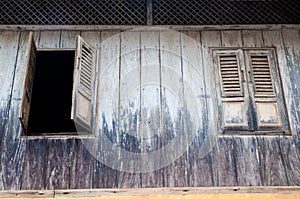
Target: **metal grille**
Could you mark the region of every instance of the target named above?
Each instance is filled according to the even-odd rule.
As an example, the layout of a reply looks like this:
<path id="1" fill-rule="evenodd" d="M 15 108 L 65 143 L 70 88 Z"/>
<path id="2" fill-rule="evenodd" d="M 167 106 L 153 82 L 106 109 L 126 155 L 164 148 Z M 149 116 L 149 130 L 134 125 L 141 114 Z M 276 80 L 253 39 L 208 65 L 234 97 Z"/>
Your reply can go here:
<path id="1" fill-rule="evenodd" d="M 52 25 L 94 25 L 98 24 L 107 25 L 139 25 L 146 24 L 147 11 L 146 4 L 146 0 L 1 0 L 0 11 L 0 24 L 17 24 Z"/>
<path id="2" fill-rule="evenodd" d="M 219 24 L 285 24 L 300 23 L 300 1 L 281 0 L 277 1 L 263 0 L 259 1 L 233 0 L 1 0 L 0 5 L 0 24 L 41 25 L 144 25 L 148 24 L 161 25 L 196 25 Z"/>
<path id="3" fill-rule="evenodd" d="M 232 0 L 153 0 L 153 18 L 154 24 L 159 25 L 165 24 L 172 25 L 193 25 L 216 24 L 283 24 L 300 23 L 300 1 L 281 0 L 277 1 L 263 0 L 258 1 Z"/>

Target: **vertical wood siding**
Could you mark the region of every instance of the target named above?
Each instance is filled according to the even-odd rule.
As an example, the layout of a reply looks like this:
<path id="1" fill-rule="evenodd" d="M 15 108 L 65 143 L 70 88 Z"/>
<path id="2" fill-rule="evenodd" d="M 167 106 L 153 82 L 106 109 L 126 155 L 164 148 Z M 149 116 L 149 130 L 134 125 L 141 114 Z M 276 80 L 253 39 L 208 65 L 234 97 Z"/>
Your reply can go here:
<path id="1" fill-rule="evenodd" d="M 27 43 L 29 36 L 29 32 L 7 31 L 0 31 L 0 137 L 1 143 L 0 190 L 41 189 L 98 188 L 142 187 L 187 186 L 219 186 L 300 185 L 300 119 L 300 34 L 298 30 L 266 31 L 237 30 L 233 31 L 189 31 L 185 32 L 165 31 L 104 32 L 98 31 L 42 31 L 33 33 L 38 48 L 75 48 L 75 35 L 80 35 L 99 50 L 98 63 L 98 81 L 96 87 L 98 91 L 96 107 L 96 137 L 82 139 L 74 137 L 66 138 L 20 138 L 22 132 L 18 117 L 20 105 L 22 82 L 26 58 Z M 293 136 L 217 136 L 217 117 L 214 112 L 215 85 L 210 47 L 272 47 L 276 48 L 278 62 L 289 120 Z M 153 171 L 153 165 L 138 156 L 132 159 L 123 151 L 128 151 L 138 155 L 158 151 L 161 147 L 156 163 L 163 167 Z M 163 164 L 170 157 L 175 157 L 180 148 L 185 148 L 184 153 L 168 165 Z M 106 161 L 118 162 L 115 160 L 122 160 L 112 168 L 105 164 Z M 136 166 L 136 173 L 127 172 L 126 167 Z M 124 150 L 108 150 L 108 143 Z M 194 142 L 189 142 L 190 132 L 195 132 Z M 171 153 L 162 146 L 172 146 Z M 198 97 L 191 103 L 192 94 Z M 177 145 L 172 144 L 172 139 L 177 139 Z M 152 171 L 141 173 L 137 172 L 146 169 Z M 210 145 L 214 146 L 210 152 Z M 190 109 L 196 106 L 197 110 Z"/>

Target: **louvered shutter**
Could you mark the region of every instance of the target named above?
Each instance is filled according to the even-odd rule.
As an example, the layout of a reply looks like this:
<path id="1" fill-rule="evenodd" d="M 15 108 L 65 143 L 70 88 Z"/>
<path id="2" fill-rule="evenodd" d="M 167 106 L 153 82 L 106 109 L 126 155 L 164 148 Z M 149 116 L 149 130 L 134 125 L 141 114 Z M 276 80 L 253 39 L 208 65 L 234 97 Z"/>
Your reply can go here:
<path id="1" fill-rule="evenodd" d="M 219 57 L 219 66 L 221 82 L 222 93 L 222 97 L 237 96 L 243 96 L 243 90 L 241 76 L 241 67 L 239 62 L 238 55 L 234 53 L 235 54 L 220 54 Z"/>
<path id="2" fill-rule="evenodd" d="M 221 89 L 217 90 L 219 101 L 218 105 L 220 114 L 221 126 L 220 128 L 223 130 L 236 130 L 234 129 L 249 130 L 248 123 L 247 113 L 248 103 L 245 93 L 246 92 L 244 84 L 245 80 L 243 56 L 242 51 L 236 50 L 218 50 L 214 52 L 214 58 L 216 75 L 215 73 L 217 85 Z"/>
<path id="3" fill-rule="evenodd" d="M 92 125 L 93 119 L 92 115 L 93 109 L 94 83 L 96 67 L 96 50 L 92 46 L 87 43 L 79 36 L 77 38 L 77 46 L 76 51 L 74 71 L 73 90 L 72 109 L 71 114 L 71 118 L 75 123 L 77 131 L 92 132 Z"/>
<path id="4" fill-rule="evenodd" d="M 254 84 L 254 93 L 255 97 L 264 97 L 262 96 L 268 97 L 270 96 L 275 98 L 273 85 L 271 74 L 270 66 L 267 55 L 259 55 L 251 54 L 250 56 L 250 60 L 252 67 L 252 71 Z"/>
<path id="5" fill-rule="evenodd" d="M 283 97 L 280 78 L 278 70 L 276 66 L 276 58 L 272 50 L 249 50 L 245 51 L 246 55 L 246 60 L 249 73 L 250 84 L 253 85 L 248 87 L 252 88 L 251 97 L 254 103 L 254 109 L 256 113 L 257 130 L 274 130 L 278 129 L 281 131 L 287 131 L 288 129 L 287 118 L 285 108 L 283 101 Z"/>
<path id="6" fill-rule="evenodd" d="M 19 118 L 23 128 L 24 132 L 27 132 L 28 128 L 28 123 L 30 108 L 32 92 L 34 78 L 36 59 L 37 51 L 33 37 L 33 33 L 31 32 L 30 31 L 29 38 L 27 47 L 26 58 L 26 62 L 24 75 L 23 82 L 22 94 L 21 105 L 20 109 Z"/>

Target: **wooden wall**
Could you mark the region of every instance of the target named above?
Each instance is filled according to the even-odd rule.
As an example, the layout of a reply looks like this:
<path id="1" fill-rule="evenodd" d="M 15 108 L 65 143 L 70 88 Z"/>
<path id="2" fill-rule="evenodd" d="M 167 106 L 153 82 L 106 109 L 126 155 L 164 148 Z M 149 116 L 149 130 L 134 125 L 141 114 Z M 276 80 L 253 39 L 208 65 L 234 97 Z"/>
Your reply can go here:
<path id="1" fill-rule="evenodd" d="M 0 155 L 0 190 L 99 188 L 193 186 L 247 186 L 300 185 L 300 119 L 300 30 L 274 30 L 188 31 L 181 34 L 171 31 L 142 31 L 124 32 L 120 34 L 116 32 L 84 31 L 37 31 L 34 35 L 37 48 L 75 48 L 75 35 L 79 34 L 88 42 L 99 48 L 102 40 L 102 45 L 98 60 L 100 65 L 97 104 L 97 128 L 95 137 L 20 137 L 22 131 L 18 118 L 20 105 L 21 91 L 29 32 L 7 31 L 0 31 Z M 208 68 L 213 66 L 209 47 L 272 47 L 276 48 L 292 136 L 216 136 L 213 106 L 213 81 Z M 156 159 L 160 169 L 144 173 L 135 173 L 127 172 L 131 164 L 138 164 L 137 171 L 142 171 L 153 168 L 147 160 L 140 158 L 139 154 L 157 152 Z M 186 148 L 185 152 L 169 165 L 163 164 L 171 157 L 178 157 L 176 152 Z M 120 160 L 113 169 L 102 163 L 109 159 Z M 108 140 L 113 146 L 124 148 L 120 152 L 106 150 Z M 128 157 L 124 150 L 138 155 Z M 193 136 L 193 142 L 189 145 L 189 136 Z M 176 143 L 171 142 L 175 139 Z"/>

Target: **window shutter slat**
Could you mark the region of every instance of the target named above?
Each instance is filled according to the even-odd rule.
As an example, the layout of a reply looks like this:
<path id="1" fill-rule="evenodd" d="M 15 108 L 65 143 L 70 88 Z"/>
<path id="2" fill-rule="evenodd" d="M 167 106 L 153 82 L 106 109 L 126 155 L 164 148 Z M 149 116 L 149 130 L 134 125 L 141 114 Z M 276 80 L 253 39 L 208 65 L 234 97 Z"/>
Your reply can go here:
<path id="1" fill-rule="evenodd" d="M 23 82 L 22 95 L 21 106 L 19 116 L 20 121 L 22 125 L 24 132 L 27 132 L 28 128 L 28 121 L 29 117 L 30 107 L 32 92 L 34 77 L 35 68 L 37 51 L 33 37 L 32 31 L 29 35 L 27 54 L 26 64 Z"/>
<path id="2" fill-rule="evenodd" d="M 250 56 L 250 60 L 252 67 L 254 84 L 254 88 L 255 96 L 266 96 L 264 95 L 270 96 L 274 96 L 274 91 L 271 74 L 270 67 L 267 55 L 252 55 Z"/>
<path id="3" fill-rule="evenodd" d="M 72 108 L 71 119 L 73 119 L 78 131 L 92 132 L 92 125 L 93 99 L 94 93 L 93 95 L 95 74 L 96 68 L 96 50 L 82 39 L 79 35 L 77 38 L 77 43 L 75 63 L 74 70 L 73 95 Z"/>
<path id="4" fill-rule="evenodd" d="M 235 54 L 220 54 L 219 57 L 220 76 L 221 80 L 222 90 L 222 96 L 243 96 L 242 82 L 241 81 L 240 68 L 237 55 Z"/>

